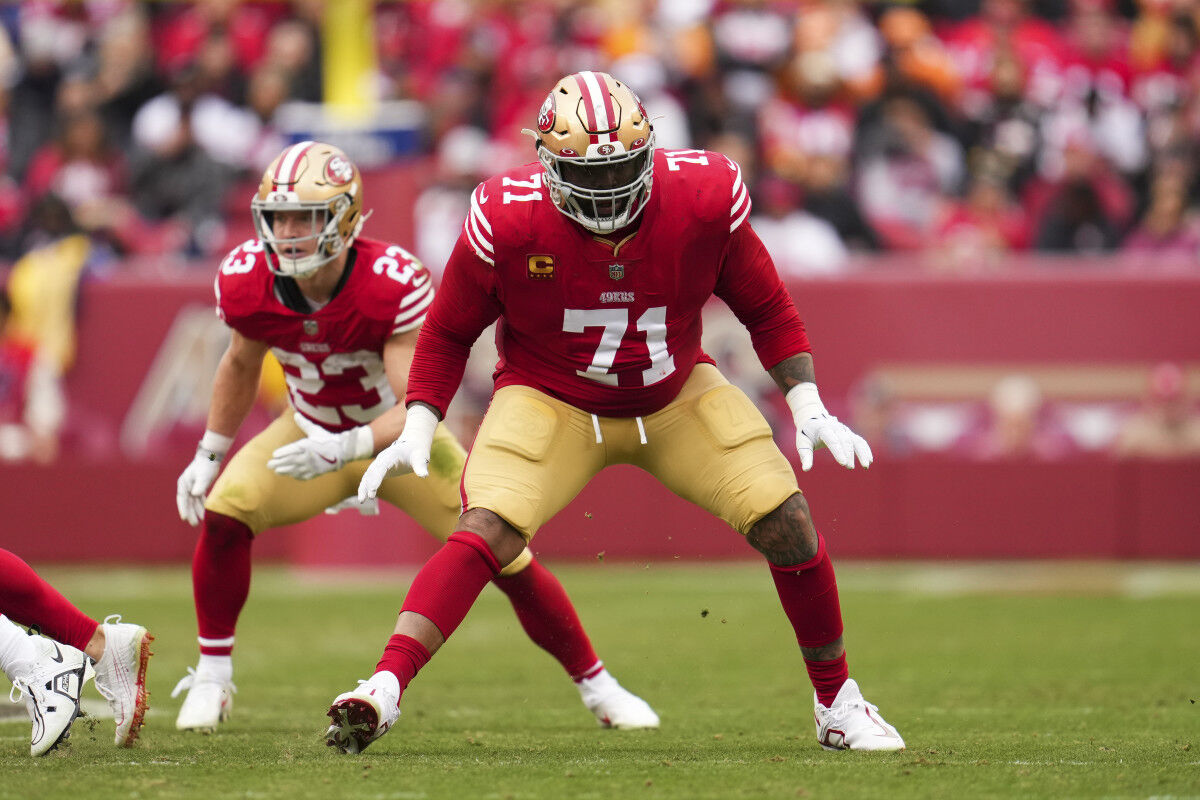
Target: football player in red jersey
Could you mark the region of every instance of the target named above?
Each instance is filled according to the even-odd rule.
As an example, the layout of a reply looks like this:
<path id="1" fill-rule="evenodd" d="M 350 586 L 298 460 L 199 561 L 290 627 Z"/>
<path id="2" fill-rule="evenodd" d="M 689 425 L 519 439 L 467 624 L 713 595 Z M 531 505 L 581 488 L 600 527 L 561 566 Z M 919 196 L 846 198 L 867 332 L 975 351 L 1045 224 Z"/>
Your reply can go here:
<path id="1" fill-rule="evenodd" d="M 212 731 L 228 715 L 232 701 L 232 654 L 235 626 L 249 590 L 252 540 L 265 530 L 307 519 L 352 496 L 376 448 L 394 440 L 404 426 L 405 408 L 395 400 L 404 394 L 417 334 L 434 296 L 432 278 L 422 263 L 399 246 L 359 236 L 364 220 L 362 179 L 356 166 L 336 147 L 307 140 L 287 148 L 268 166 L 251 206 L 258 237 L 239 246 L 220 265 L 215 284 L 219 314 L 231 329 L 231 341 L 217 368 L 205 433 L 194 457 L 177 482 L 177 504 L 182 519 L 203 526 L 192 564 L 200 650 L 199 665 L 180 681 L 174 694 L 188 690 L 176 722 L 177 729 Z M 621 728 L 658 727 L 658 717 L 644 701 L 622 688 L 598 660 L 570 601 L 558 580 L 524 549 L 493 581 L 509 597 L 527 634 L 558 660 L 577 683 L 583 701 L 602 725 Z M 400 474 L 381 483 L 378 496 L 412 516 L 424 529 L 443 540 L 455 531 L 461 508 L 459 485 L 466 452 L 443 426 L 431 438 L 430 481 Z M 255 400 L 264 355 L 273 351 L 284 370 L 292 407 L 242 447 L 217 479 L 219 467 Z"/>
<path id="2" fill-rule="evenodd" d="M 539 161 L 492 178 L 475 189 L 470 212 L 421 335 L 407 386 L 408 416 L 401 437 L 376 457 L 359 486 L 359 500 L 372 497 L 391 469 L 428 474 L 433 436 L 462 376 L 469 349 L 482 331 L 499 317 L 500 355 L 492 401 L 475 440 L 463 479 L 464 512 L 454 533 L 415 578 L 377 672 L 357 689 L 334 699 L 327 742 L 356 753 L 394 725 L 403 688 L 461 622 L 481 588 L 524 548 L 536 531 L 608 464 L 625 463 L 643 468 L 680 496 L 723 518 L 766 557 L 781 603 L 795 630 L 814 691 L 818 741 L 828 749 L 898 750 L 905 743 L 848 676 L 835 574 L 790 464 L 774 443 L 768 424 L 746 395 L 727 382 L 701 347 L 701 308 L 713 294 L 726 302 L 750 332 L 756 352 L 787 398 L 795 420 L 802 468 L 811 468 L 814 449 L 825 445 L 843 467 L 871 464 L 868 444 L 826 411 L 819 397 L 805 328 L 764 247 L 746 222 L 751 202 L 737 165 L 720 154 L 697 150 L 657 151 L 650 120 L 635 93 L 606 73 L 582 72 L 560 79 L 542 106 L 533 136 Z"/>

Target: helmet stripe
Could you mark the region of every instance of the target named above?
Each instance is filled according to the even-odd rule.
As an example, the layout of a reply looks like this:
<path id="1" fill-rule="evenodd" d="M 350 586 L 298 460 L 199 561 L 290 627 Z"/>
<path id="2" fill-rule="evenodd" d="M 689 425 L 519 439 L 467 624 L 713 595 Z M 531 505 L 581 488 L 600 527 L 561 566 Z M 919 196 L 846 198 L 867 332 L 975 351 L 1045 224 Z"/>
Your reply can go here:
<path id="1" fill-rule="evenodd" d="M 300 159 L 316 142 L 307 139 L 289 148 L 281 158 L 275 172 L 273 179 L 276 190 L 282 184 L 290 185 L 294 183 Z"/>
<path id="2" fill-rule="evenodd" d="M 606 138 L 607 141 L 615 141 L 615 133 L 611 133 L 616 126 L 615 112 L 612 106 L 610 93 L 605 82 L 593 71 L 584 71 L 577 74 L 576 79 L 582 92 L 589 125 L 590 141 L 594 143 L 599 141 L 598 135 L 591 132 L 610 132 Z"/>
<path id="3" fill-rule="evenodd" d="M 591 91 L 583 75 L 590 73 L 576 73 L 575 79 L 580 90 L 583 102 L 582 103 L 586 116 L 586 126 L 590 136 L 590 141 L 594 143 L 597 139 L 595 135 L 590 133 L 596 129 L 596 109 L 591 97 Z"/>

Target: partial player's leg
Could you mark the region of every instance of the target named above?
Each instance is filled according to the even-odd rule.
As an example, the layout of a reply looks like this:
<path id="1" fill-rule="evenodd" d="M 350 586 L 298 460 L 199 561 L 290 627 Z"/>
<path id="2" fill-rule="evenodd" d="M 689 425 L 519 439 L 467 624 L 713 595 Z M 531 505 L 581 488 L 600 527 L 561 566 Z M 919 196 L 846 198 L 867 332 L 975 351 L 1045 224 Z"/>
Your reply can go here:
<path id="1" fill-rule="evenodd" d="M 179 729 L 212 732 L 231 713 L 234 693 L 232 654 L 237 621 L 248 597 L 251 580 L 252 542 L 257 535 L 271 528 L 306 520 L 355 492 L 356 483 L 348 468 L 306 482 L 279 475 L 265 465 L 275 449 L 304 437 L 289 409 L 234 454 L 208 495 L 201 532 L 193 558 L 192 571 L 200 654 L 197 666 L 178 682 L 171 697 L 187 692 L 175 724 Z"/>
<path id="2" fill-rule="evenodd" d="M 49 638 L 83 651 L 96 632 L 99 623 L 86 615 L 39 575 L 21 558 L 7 550 L 0 549 L 0 611 L 16 622 L 29 626 L 35 626 Z"/>
<path id="3" fill-rule="evenodd" d="M 638 461 L 675 493 L 711 511 L 737 529 L 768 561 L 783 609 L 793 625 L 815 693 L 819 738 L 825 747 L 857 749 L 901 749 L 903 740 L 861 696 L 854 681 L 849 680 L 842 637 L 842 621 L 835 575 L 822 538 L 814 527 L 806 500 L 798 490 L 793 469 L 773 442 L 769 425 L 743 392 L 727 383 L 714 367 L 699 364 L 675 402 L 646 420 L 648 443 Z M 822 712 L 827 723 L 822 731 Z"/>
<path id="4" fill-rule="evenodd" d="M 32 755 L 43 755 L 67 737 L 70 725 L 78 711 L 79 692 L 93 664 L 97 689 L 110 702 L 117 725 L 115 744 L 126 747 L 136 739 L 149 703 L 145 680 L 153 637 L 141 626 L 120 623 L 119 617 L 101 624 L 84 614 L 12 552 L 0 549 L 0 608 L 21 623 L 39 627 L 49 638 L 23 636 L 21 630 L 0 615 L 0 666 L 25 695 L 34 725 L 31 746 Z"/>
<path id="5" fill-rule="evenodd" d="M 373 676 L 357 689 L 337 697 L 328 713 L 332 721 L 326 743 L 345 752 L 358 753 L 390 728 L 399 716 L 398 704 L 405 687 L 459 625 L 485 585 L 523 552 L 529 539 L 546 520 L 568 503 L 604 464 L 603 449 L 595 446 L 588 420 L 574 419 L 563 405 L 525 387 L 506 387 L 495 394 L 475 442 L 462 481 L 466 509 L 456 531 L 422 568 L 407 593 L 396 627 Z"/>
<path id="6" fill-rule="evenodd" d="M 622 729 L 658 727 L 658 717 L 645 701 L 622 688 L 597 655 L 566 591 L 556 577 L 537 561 L 527 547 L 491 581 L 508 597 L 524 630 L 531 640 L 555 658 L 579 688 L 583 700 L 600 725 Z M 430 474 L 427 480 L 408 475 L 390 478 L 381 485 L 379 496 L 409 514 L 428 531 L 443 541 L 458 528 L 460 505 L 460 486 L 466 453 L 444 426 L 439 426 L 431 453 Z"/>
<path id="7" fill-rule="evenodd" d="M 32 725 L 30 743 L 31 756 L 45 755 L 69 737 L 71 725 L 78 715 L 80 695 L 84 681 L 87 658 L 81 650 L 65 645 L 61 645 L 44 637 L 31 635 L 0 613 L 0 668 L 13 684 L 16 701 L 23 697 Z"/>

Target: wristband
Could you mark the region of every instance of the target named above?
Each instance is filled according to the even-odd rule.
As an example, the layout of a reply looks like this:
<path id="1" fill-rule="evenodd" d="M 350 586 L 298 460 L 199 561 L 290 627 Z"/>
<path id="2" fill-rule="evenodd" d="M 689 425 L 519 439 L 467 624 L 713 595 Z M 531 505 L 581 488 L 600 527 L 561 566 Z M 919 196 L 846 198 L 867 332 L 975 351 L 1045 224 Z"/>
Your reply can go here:
<path id="1" fill-rule="evenodd" d="M 214 461 L 221 461 L 233 443 L 233 437 L 223 435 L 207 429 L 199 442 L 198 448 L 209 453 L 209 460 Z"/>
<path id="2" fill-rule="evenodd" d="M 368 458 L 374 454 L 374 434 L 369 426 L 364 425 L 348 431 L 352 448 L 347 460 L 350 461 Z"/>
<path id="3" fill-rule="evenodd" d="M 825 408 L 820 398 L 816 384 L 811 382 L 804 382 L 793 387 L 786 393 L 785 399 L 795 419 L 806 419 L 828 413 Z"/>
<path id="4" fill-rule="evenodd" d="M 415 404 L 407 408 L 407 414 L 403 433 L 410 434 L 405 438 L 410 441 L 432 442 L 439 419 L 426 405 Z"/>

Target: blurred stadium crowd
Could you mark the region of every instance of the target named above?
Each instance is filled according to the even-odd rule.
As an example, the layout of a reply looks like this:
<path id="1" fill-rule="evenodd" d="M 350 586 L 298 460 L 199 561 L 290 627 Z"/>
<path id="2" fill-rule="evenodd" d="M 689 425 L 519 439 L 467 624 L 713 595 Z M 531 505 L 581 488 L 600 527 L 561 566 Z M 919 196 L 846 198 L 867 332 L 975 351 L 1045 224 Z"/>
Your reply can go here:
<path id="1" fill-rule="evenodd" d="M 824 0 L 418 0 L 370 4 L 375 51 L 369 94 L 417 109 L 412 149 L 377 170 L 422 157 L 437 165 L 415 204 L 416 252 L 437 272 L 456 238 L 471 187 L 488 174 L 534 157 L 523 135 L 555 78 L 581 68 L 605 69 L 640 93 L 664 147 L 717 149 L 739 160 L 755 199 L 755 225 L 785 276 L 835 274 L 861 265 L 860 253 L 905 253 L 931 269 L 976 274 L 1001 270 L 1018 254 L 1139 254 L 1138 269 L 1200 269 L 1200 3 L 1195 0 L 922 0 L 907 3 Z M 322 25 L 331 5 L 320 0 L 163 2 L 30 0 L 0 7 L 0 265 L 49 248 L 68 274 L 104 277 L 131 256 L 184 255 L 207 271 L 246 228 L 248 186 L 283 146 L 302 137 L 289 123 L 326 99 L 329 44 Z M 1147 401 L 1180 403 L 1185 384 L 1167 364 L 1153 378 Z M 996 407 L 1038 407 L 1035 389 L 1019 381 L 996 389 Z M 881 449 L 905 452 L 903 435 L 880 428 Z M 52 357 L 61 370 L 71 361 L 68 343 Z M 883 404 L 886 392 L 866 385 L 862 397 Z M 980 433 L 974 453 L 1001 446 Z"/>
<path id="2" fill-rule="evenodd" d="M 466 180 L 532 156 L 522 135 L 554 77 L 580 68 L 604 68 L 637 89 L 657 121 L 662 146 L 716 149 L 738 158 L 755 191 L 760 230 L 786 272 L 836 270 L 849 250 L 933 250 L 947 269 L 996 267 L 1010 251 L 1094 252 L 1124 249 L 1195 256 L 1200 251 L 1195 144 L 1200 138 L 1200 5 L 1192 0 L 927 0 L 911 3 L 841 0 L 438 0 L 374 4 L 378 98 L 414 100 L 424 108 L 420 150 L 443 154 L 446 172 Z M 288 137 L 276 122 L 281 105 L 322 100 L 322 1 L 242 2 L 231 0 L 167 3 L 33 0 L 0 8 L 3 135 L 0 139 L 0 237 L 10 259 L 68 220 L 102 236 L 117 252 L 222 251 L 227 187 L 263 168 Z"/>

